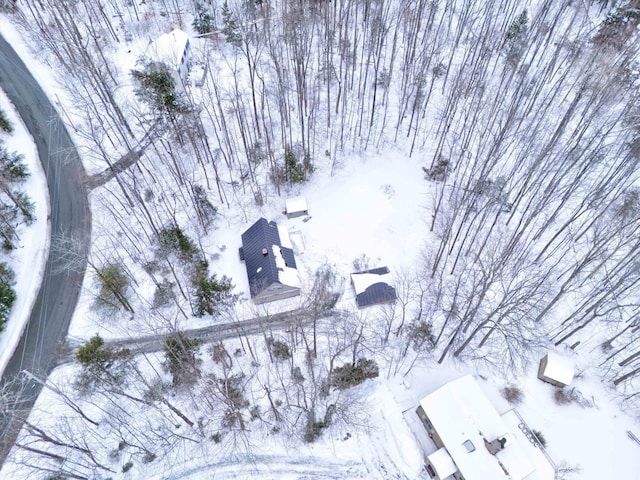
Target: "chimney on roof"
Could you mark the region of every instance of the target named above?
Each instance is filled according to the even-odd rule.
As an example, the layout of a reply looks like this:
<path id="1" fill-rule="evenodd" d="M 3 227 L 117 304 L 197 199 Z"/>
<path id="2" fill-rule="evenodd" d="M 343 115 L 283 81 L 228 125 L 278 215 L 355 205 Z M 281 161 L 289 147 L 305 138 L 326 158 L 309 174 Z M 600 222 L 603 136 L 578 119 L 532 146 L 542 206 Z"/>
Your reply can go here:
<path id="1" fill-rule="evenodd" d="M 505 448 L 507 441 L 508 440 L 504 437 L 499 437 L 491 442 L 487 442 L 485 439 L 485 444 L 488 451 L 493 455 L 495 455 L 500 451 Z"/>
<path id="2" fill-rule="evenodd" d="M 262 255 L 264 256 L 268 255 L 268 250 L 267 248 L 263 248 L 262 251 Z"/>

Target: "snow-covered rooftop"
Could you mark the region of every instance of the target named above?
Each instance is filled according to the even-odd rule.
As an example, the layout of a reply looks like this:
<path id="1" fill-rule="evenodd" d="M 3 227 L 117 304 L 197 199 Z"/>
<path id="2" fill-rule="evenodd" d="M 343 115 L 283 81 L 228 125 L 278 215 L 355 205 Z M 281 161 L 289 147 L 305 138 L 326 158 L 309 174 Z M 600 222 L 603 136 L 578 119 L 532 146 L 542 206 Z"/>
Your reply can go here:
<path id="1" fill-rule="evenodd" d="M 288 265 L 283 256 L 280 245 L 272 245 L 271 247 L 275 260 L 278 273 L 278 280 L 284 285 L 295 287 L 300 287 L 300 281 L 297 269 Z"/>
<path id="2" fill-rule="evenodd" d="M 352 273 L 351 277 L 354 287 L 356 294 L 362 293 L 369 287 L 377 283 L 382 283 L 391 284 L 391 274 L 387 268 L 387 273 L 382 274 L 365 272 L 357 273 Z"/>
<path id="3" fill-rule="evenodd" d="M 187 47 L 188 39 L 188 34 L 180 29 L 175 29 L 169 33 L 162 35 L 149 45 L 146 54 L 152 60 L 164 63 L 176 69 L 180 68 L 183 56 Z"/>
<path id="4" fill-rule="evenodd" d="M 284 247 L 292 249 L 293 248 L 289 234 L 289 232 L 285 226 L 281 224 L 277 224 L 277 228 L 281 246 Z"/>
<path id="5" fill-rule="evenodd" d="M 572 382 L 575 371 L 573 362 L 569 359 L 552 352 L 547 353 L 547 363 L 543 373 L 544 376 L 562 383 L 568 385 Z"/>
<path id="6" fill-rule="evenodd" d="M 440 478 L 446 478 L 458 471 L 458 468 L 445 448 L 441 448 L 427 457 L 433 467 Z"/>
<path id="7" fill-rule="evenodd" d="M 391 273 L 387 268 L 385 273 L 375 273 L 377 269 L 372 271 L 368 270 L 364 272 L 351 273 L 351 280 L 353 283 L 353 287 L 356 291 L 356 295 L 362 293 L 373 284 L 380 283 L 386 283 L 387 285 L 391 283 Z"/>
<path id="8" fill-rule="evenodd" d="M 397 299 L 395 288 L 390 285 L 391 279 L 390 270 L 386 267 L 380 267 L 360 272 L 352 273 L 351 278 L 356 294 L 356 301 L 359 307 L 364 307 L 384 303 L 391 303 Z"/>
<path id="9" fill-rule="evenodd" d="M 509 427 L 509 432 L 513 437 L 513 441 L 522 446 L 527 455 L 529 462 L 534 465 L 535 471 L 528 476 L 524 477 L 527 480 L 550 480 L 554 479 L 555 473 L 555 469 L 541 449 L 537 447 L 532 437 L 532 433 L 515 410 L 511 410 L 500 416 Z M 497 455 L 501 458 L 510 450 L 507 446 L 502 452 Z M 517 468 L 517 464 L 510 463 Z M 529 447 L 523 447 L 528 443 Z"/>
<path id="10" fill-rule="evenodd" d="M 304 212 L 308 210 L 306 199 L 301 196 L 290 198 L 285 201 L 285 206 L 287 213 Z"/>
<path id="11" fill-rule="evenodd" d="M 538 471 L 536 462 L 531 459 L 538 459 L 530 450 L 539 448 L 531 442 L 515 434 L 513 430 L 497 412 L 491 404 L 472 375 L 466 375 L 443 386 L 424 398 L 420 403 L 433 425 L 453 461 L 466 480 L 497 480 L 501 479 L 518 480 L 553 480 L 553 466 L 551 476 L 547 476 L 545 471 Z M 486 442 L 491 442 L 499 438 L 506 438 L 507 442 L 504 448 L 493 456 L 486 447 Z"/>

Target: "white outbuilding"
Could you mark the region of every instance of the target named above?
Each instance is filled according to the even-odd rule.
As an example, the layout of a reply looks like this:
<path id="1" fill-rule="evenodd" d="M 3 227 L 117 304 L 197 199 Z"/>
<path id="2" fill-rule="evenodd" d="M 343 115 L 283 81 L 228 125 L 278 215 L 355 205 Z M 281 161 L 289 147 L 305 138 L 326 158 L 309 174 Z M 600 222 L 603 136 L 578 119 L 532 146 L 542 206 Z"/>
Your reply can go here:
<path id="1" fill-rule="evenodd" d="M 307 203 L 305 198 L 301 196 L 297 197 L 294 197 L 286 200 L 285 205 L 286 212 L 287 218 L 293 218 L 308 215 L 308 210 Z"/>
<path id="2" fill-rule="evenodd" d="M 176 86 L 179 90 L 184 90 L 184 85 L 187 79 L 188 74 L 191 69 L 190 48 L 190 43 L 188 34 L 181 30 L 175 29 L 169 33 L 163 34 L 150 44 L 147 48 L 145 56 L 152 61 L 165 64 L 169 69 L 174 79 Z"/>
<path id="3" fill-rule="evenodd" d="M 546 382 L 559 387 L 563 387 L 568 385 L 572 382 L 575 372 L 573 362 L 569 359 L 552 352 L 549 352 L 541 359 L 538 372 L 538 378 Z"/>

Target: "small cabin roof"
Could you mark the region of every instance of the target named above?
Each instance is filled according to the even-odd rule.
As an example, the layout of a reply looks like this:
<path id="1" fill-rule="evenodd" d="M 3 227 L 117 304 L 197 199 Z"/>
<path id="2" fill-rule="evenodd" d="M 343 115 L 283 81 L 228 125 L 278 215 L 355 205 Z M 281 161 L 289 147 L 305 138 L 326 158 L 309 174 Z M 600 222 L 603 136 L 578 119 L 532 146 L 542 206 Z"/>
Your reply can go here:
<path id="1" fill-rule="evenodd" d="M 285 208 L 288 213 L 297 212 L 304 212 L 308 210 L 306 199 L 301 196 L 290 198 L 285 201 Z"/>
<path id="2" fill-rule="evenodd" d="M 164 63 L 170 67 L 177 69 L 180 67 L 182 58 L 188 43 L 188 34 L 181 30 L 175 29 L 169 33 L 166 33 L 160 36 L 153 42 L 149 46 L 147 50 L 147 56 L 155 61 Z"/>
<path id="3" fill-rule="evenodd" d="M 395 301 L 397 297 L 395 288 L 391 286 L 392 276 L 389 269 L 385 266 L 354 273 L 351 274 L 351 279 L 356 295 L 356 302 L 359 307 L 364 307 L 384 303 L 389 303 Z"/>
<path id="4" fill-rule="evenodd" d="M 571 383 L 575 374 L 575 369 L 572 361 L 569 359 L 553 352 L 548 352 L 546 356 L 547 360 L 547 363 L 543 373 L 544 376 L 552 379 L 567 385 Z"/>

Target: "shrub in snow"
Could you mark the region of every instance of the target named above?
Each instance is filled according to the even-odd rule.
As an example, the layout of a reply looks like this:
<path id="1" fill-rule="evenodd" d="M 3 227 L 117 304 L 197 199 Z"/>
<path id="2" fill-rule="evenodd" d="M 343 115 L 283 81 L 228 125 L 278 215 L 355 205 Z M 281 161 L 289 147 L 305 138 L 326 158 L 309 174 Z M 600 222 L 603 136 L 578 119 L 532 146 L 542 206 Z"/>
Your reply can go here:
<path id="1" fill-rule="evenodd" d="M 547 444 L 546 440 L 544 436 L 541 432 L 537 430 L 533 430 L 533 433 L 536 438 L 541 446 L 546 448 Z"/>
<path id="2" fill-rule="evenodd" d="M 164 258 L 175 257 L 181 262 L 187 273 L 190 281 L 191 304 L 193 316 L 201 317 L 205 315 L 216 315 L 223 309 L 233 305 L 237 299 L 237 295 L 232 294 L 233 286 L 229 278 L 225 276 L 218 278 L 215 274 L 209 275 L 208 270 L 209 264 L 200 250 L 188 235 L 184 233 L 180 227 L 174 226 L 162 229 L 159 234 L 157 255 Z M 171 299 L 173 295 L 172 283 L 164 281 L 158 285 L 156 293 L 158 303 L 154 300 L 154 306 L 162 306 L 167 299 Z M 212 215 L 216 213 L 210 210 L 208 214 Z"/>
<path id="3" fill-rule="evenodd" d="M 369 269 L 371 262 L 370 258 L 365 254 L 360 255 L 360 256 L 353 260 L 353 267 L 355 271 L 361 271 Z"/>
<path id="4" fill-rule="evenodd" d="M 335 368 L 332 373 L 331 378 L 331 385 L 339 390 L 343 390 L 363 383 L 365 380 L 378 377 L 379 371 L 377 364 L 374 360 L 361 358 L 357 360 L 356 364 L 345 364 L 344 366 Z"/>
<path id="5" fill-rule="evenodd" d="M 290 146 L 285 146 L 284 166 L 276 166 L 272 172 L 271 176 L 273 182 L 277 185 L 284 183 L 295 184 L 304 183 L 313 172 L 315 168 L 311 160 L 311 156 L 298 145 L 295 149 Z"/>
<path id="6" fill-rule="evenodd" d="M 594 37 L 594 43 L 605 46 L 611 46 L 617 48 L 621 48 L 624 44 L 626 40 L 633 31 L 640 21 L 640 10 L 631 5 L 620 7 L 609 13 L 600 26 L 597 33 Z"/>
<path id="7" fill-rule="evenodd" d="M 566 405 L 578 401 L 579 397 L 576 393 L 574 389 L 567 389 L 559 388 L 554 391 L 554 398 L 555 402 L 559 405 Z"/>
<path id="8" fill-rule="evenodd" d="M 407 328 L 407 338 L 415 351 L 430 351 L 435 347 L 436 341 L 435 335 L 433 333 L 433 326 L 430 322 L 423 320 L 416 320 L 409 324 Z"/>
<path id="9" fill-rule="evenodd" d="M 121 388 L 127 385 L 127 376 L 130 370 L 130 364 L 131 354 L 128 349 L 122 349 L 115 350 L 105 345 L 103 340 L 99 335 L 95 335 L 81 347 L 80 347 L 75 357 L 82 366 L 81 370 L 75 381 L 75 386 L 82 392 L 87 392 L 99 385 L 106 385 Z"/>
<path id="10" fill-rule="evenodd" d="M 163 228 L 159 234 L 160 253 L 164 255 L 175 254 L 182 262 L 187 263 L 193 261 L 194 257 L 198 255 L 198 250 L 192 240 L 177 226 Z"/>
<path id="11" fill-rule="evenodd" d="M 214 315 L 218 314 L 222 309 L 231 306 L 236 301 L 237 296 L 232 293 L 233 286 L 228 278 L 225 276 L 219 279 L 214 275 L 208 276 L 207 273 L 208 262 L 203 261 L 192 277 L 192 283 L 194 300 L 193 305 L 193 314 L 198 317 L 204 316 L 205 314 Z"/>
<path id="12" fill-rule="evenodd" d="M 449 160 L 442 157 L 441 156 L 436 164 L 429 168 L 422 167 L 425 174 L 425 178 L 432 181 L 443 181 L 446 179 L 446 175 L 448 171 L 449 164 Z"/>
<path id="13" fill-rule="evenodd" d="M 151 107 L 158 112 L 167 113 L 171 115 L 178 113 L 185 113 L 190 109 L 184 101 L 181 95 L 177 92 L 175 82 L 167 65 L 157 62 L 148 62 L 142 70 L 132 70 L 131 74 L 138 84 L 138 86 L 135 92 L 137 96 Z"/>
<path id="14" fill-rule="evenodd" d="M 223 27 L 222 32 L 225 36 L 228 43 L 232 44 L 233 46 L 240 47 L 242 44 L 242 38 L 238 22 L 233 14 L 230 9 L 227 1 L 225 1 L 222 7 Z"/>
<path id="15" fill-rule="evenodd" d="M 173 386 L 184 385 L 190 385 L 196 382 L 200 374 L 199 368 L 200 362 L 196 357 L 195 354 L 200 342 L 195 339 L 190 339 L 180 332 L 174 334 L 166 337 L 164 346 L 165 360 L 165 367 L 173 375 Z"/>
<path id="16" fill-rule="evenodd" d="M 516 405 L 520 404 L 524 399 L 524 395 L 521 389 L 517 387 L 511 386 L 503 388 L 502 393 L 503 397 L 511 404 Z"/>
<path id="17" fill-rule="evenodd" d="M 0 130 L 2 130 L 7 133 L 11 133 L 13 131 L 13 127 L 10 122 L 6 116 L 5 112 L 0 109 Z"/>
<path id="18" fill-rule="evenodd" d="M 312 443 L 322 435 L 322 431 L 328 426 L 324 421 L 316 421 L 314 412 L 312 411 L 307 413 L 307 420 L 303 437 L 307 443 Z"/>
<path id="19" fill-rule="evenodd" d="M 16 294 L 12 287 L 8 283 L 3 280 L 0 280 L 0 331 L 3 331 L 6 322 L 9 316 L 10 311 L 14 303 L 16 298 Z"/>
<path id="20" fill-rule="evenodd" d="M 280 340 L 276 340 L 272 337 L 267 337 L 267 345 L 272 356 L 274 360 L 282 361 L 291 358 L 291 353 L 288 344 Z"/>

